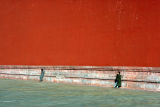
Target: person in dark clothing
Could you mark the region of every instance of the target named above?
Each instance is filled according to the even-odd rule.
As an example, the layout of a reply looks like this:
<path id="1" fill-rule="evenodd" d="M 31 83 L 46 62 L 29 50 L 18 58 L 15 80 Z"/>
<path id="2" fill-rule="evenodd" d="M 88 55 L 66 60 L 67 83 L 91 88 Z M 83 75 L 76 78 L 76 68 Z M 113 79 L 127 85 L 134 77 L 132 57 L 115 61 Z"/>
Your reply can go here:
<path id="1" fill-rule="evenodd" d="M 40 81 L 41 83 L 43 80 L 43 79 L 45 72 L 42 68 L 41 70 Z"/>
<path id="2" fill-rule="evenodd" d="M 115 84 L 114 88 L 120 88 L 121 86 L 121 76 L 119 71 L 117 75 L 116 74 Z"/>

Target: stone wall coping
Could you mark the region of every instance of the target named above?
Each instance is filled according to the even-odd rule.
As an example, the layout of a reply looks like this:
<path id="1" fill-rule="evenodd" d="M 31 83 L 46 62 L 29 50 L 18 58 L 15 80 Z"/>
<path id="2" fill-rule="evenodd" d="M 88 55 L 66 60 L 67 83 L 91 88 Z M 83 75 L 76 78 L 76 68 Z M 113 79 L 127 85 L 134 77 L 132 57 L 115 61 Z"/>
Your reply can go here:
<path id="1" fill-rule="evenodd" d="M 156 72 L 160 72 L 160 67 L 138 67 L 134 66 L 136 67 L 132 66 L 43 66 L 27 65 L 0 65 L 0 69 L 40 69 L 53 70 L 51 69 L 56 70 L 88 70 L 103 71 L 128 71 L 143 72 L 151 72 L 149 71 Z"/>

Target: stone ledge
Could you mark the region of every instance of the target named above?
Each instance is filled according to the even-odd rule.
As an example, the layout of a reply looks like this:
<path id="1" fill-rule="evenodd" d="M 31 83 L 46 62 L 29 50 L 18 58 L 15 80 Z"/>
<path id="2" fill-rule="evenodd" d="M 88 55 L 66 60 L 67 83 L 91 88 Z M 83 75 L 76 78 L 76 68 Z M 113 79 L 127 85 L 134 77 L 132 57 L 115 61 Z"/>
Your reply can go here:
<path id="1" fill-rule="evenodd" d="M 18 79 L 27 80 L 39 80 L 41 69 L 42 67 L 45 71 L 45 74 L 44 81 L 47 81 L 61 83 L 72 83 L 88 85 L 103 86 L 109 87 L 113 87 L 114 83 L 114 80 L 117 72 L 120 71 L 122 76 L 122 88 L 141 89 L 151 91 L 160 91 L 160 68 L 158 67 L 125 67 L 109 66 L 104 67 L 94 66 L 22 66 L 18 65 L 18 66 L 13 65 L 15 66 L 8 65 L 10 66 L 4 65 L 0 65 L 0 78 Z"/>

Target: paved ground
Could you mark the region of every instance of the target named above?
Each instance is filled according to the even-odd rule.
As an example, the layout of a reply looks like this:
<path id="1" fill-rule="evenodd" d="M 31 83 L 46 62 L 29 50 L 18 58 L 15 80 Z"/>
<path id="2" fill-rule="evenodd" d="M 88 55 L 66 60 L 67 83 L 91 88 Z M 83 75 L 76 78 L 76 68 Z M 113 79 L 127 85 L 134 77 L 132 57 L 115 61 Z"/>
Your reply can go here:
<path id="1" fill-rule="evenodd" d="M 0 107 L 160 107 L 160 93 L 156 92 L 149 92 L 136 90 L 118 89 L 111 88 L 95 87 L 87 86 L 71 85 L 61 84 L 49 83 L 33 81 L 11 80 L 4 79 L 0 79 Z"/>

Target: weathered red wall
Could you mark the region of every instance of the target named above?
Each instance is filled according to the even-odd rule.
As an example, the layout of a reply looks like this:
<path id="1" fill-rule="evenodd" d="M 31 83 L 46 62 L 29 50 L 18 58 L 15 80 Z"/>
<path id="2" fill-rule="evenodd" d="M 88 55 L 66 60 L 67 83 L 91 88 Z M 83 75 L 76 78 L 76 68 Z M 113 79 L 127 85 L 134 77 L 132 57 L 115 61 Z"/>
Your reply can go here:
<path id="1" fill-rule="evenodd" d="M 160 66 L 160 0 L 0 0 L 0 65 L 70 65 L 99 65 L 137 66 Z"/>

